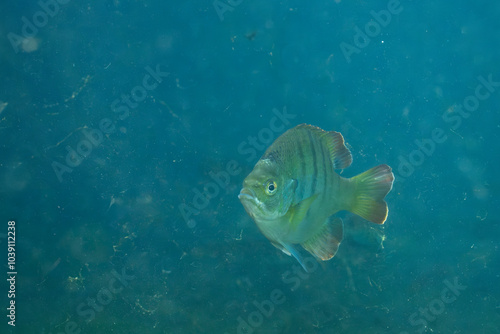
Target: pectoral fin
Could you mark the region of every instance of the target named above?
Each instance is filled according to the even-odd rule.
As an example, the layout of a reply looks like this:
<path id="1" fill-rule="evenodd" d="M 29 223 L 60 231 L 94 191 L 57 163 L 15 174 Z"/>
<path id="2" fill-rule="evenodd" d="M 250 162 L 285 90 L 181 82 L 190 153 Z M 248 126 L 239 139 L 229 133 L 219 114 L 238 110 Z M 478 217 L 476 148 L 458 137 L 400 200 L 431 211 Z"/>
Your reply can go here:
<path id="1" fill-rule="evenodd" d="M 288 220 L 293 227 L 296 228 L 300 222 L 304 219 L 311 205 L 318 196 L 318 194 L 316 194 L 312 196 L 291 207 L 288 212 L 287 215 Z"/>
<path id="2" fill-rule="evenodd" d="M 326 222 L 317 234 L 305 242 L 300 245 L 318 259 L 325 261 L 334 257 L 343 238 L 343 223 L 341 219 L 336 217 L 333 217 Z"/>

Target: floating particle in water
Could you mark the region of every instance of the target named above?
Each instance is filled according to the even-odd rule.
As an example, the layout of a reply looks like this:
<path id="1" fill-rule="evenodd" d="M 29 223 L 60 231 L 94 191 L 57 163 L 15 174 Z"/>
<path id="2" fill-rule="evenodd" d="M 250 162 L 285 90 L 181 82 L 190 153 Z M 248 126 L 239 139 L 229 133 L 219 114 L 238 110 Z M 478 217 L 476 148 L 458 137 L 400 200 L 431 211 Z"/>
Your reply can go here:
<path id="1" fill-rule="evenodd" d="M 483 221 L 487 218 L 488 212 L 484 209 L 480 209 L 476 214 L 476 218 L 477 218 L 482 221 Z"/>
<path id="2" fill-rule="evenodd" d="M 40 44 L 40 40 L 36 38 L 32 37 L 27 37 L 23 39 L 21 47 L 24 52 L 29 53 L 33 52 L 39 49 Z"/>
<path id="3" fill-rule="evenodd" d="M 1 114 L 8 104 L 7 102 L 0 101 L 0 114 Z"/>

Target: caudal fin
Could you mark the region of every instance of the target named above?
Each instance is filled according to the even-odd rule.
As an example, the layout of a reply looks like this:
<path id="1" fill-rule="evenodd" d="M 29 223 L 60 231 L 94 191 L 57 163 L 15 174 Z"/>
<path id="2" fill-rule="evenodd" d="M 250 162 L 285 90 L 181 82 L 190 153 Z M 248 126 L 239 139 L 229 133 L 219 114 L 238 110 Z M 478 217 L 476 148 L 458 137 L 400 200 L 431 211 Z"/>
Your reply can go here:
<path id="1" fill-rule="evenodd" d="M 388 212 L 388 208 L 384 198 L 392 188 L 394 177 L 391 168 L 387 165 L 383 164 L 375 167 L 350 179 L 351 182 L 354 188 L 354 195 L 349 210 L 367 220 L 379 224 L 383 224 L 387 218 Z"/>

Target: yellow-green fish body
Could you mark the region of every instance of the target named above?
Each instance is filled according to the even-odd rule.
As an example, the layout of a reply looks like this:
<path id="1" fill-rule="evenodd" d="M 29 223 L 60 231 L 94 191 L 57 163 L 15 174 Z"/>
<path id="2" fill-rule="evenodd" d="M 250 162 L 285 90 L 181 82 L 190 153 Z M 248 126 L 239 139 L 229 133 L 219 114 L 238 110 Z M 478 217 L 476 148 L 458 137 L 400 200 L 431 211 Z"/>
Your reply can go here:
<path id="1" fill-rule="evenodd" d="M 343 229 L 342 220 L 331 216 L 340 210 L 348 210 L 370 221 L 380 224 L 385 222 L 388 211 L 384 198 L 391 189 L 394 178 L 390 166 L 380 165 L 350 179 L 339 176 L 334 170 L 347 168 L 352 162 L 351 154 L 344 144 L 344 140 L 341 134 L 333 131 L 329 132 L 307 124 L 301 124 L 289 130 L 282 135 L 270 146 L 244 181 L 239 197 L 248 214 L 252 217 L 263 234 L 277 247 L 289 255 L 293 255 L 304 266 L 294 246 L 299 244 L 319 260 L 329 260 L 334 256 L 343 237 Z"/>

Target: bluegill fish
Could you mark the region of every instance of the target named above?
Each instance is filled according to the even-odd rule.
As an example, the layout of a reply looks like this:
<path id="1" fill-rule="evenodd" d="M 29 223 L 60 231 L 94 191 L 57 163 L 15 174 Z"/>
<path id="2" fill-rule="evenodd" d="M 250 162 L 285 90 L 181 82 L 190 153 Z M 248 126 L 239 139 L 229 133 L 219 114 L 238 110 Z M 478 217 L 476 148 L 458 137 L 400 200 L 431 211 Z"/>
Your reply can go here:
<path id="1" fill-rule="evenodd" d="M 247 212 L 255 222 L 262 233 L 278 248 L 288 255 L 293 255 L 306 270 L 295 245 L 299 244 L 317 259 L 325 261 L 334 257 L 343 238 L 343 224 L 341 219 L 333 216 L 338 211 L 347 210 L 356 214 L 369 221 L 382 225 L 388 216 L 388 208 L 384 198 L 392 188 L 394 176 L 390 167 L 386 165 L 380 165 L 352 178 L 343 178 L 333 170 L 346 168 L 352 163 L 352 155 L 345 145 L 341 134 L 334 131 L 328 132 L 316 127 L 302 123 L 282 134 L 267 150 L 244 181 L 243 186 L 238 197 Z"/>

